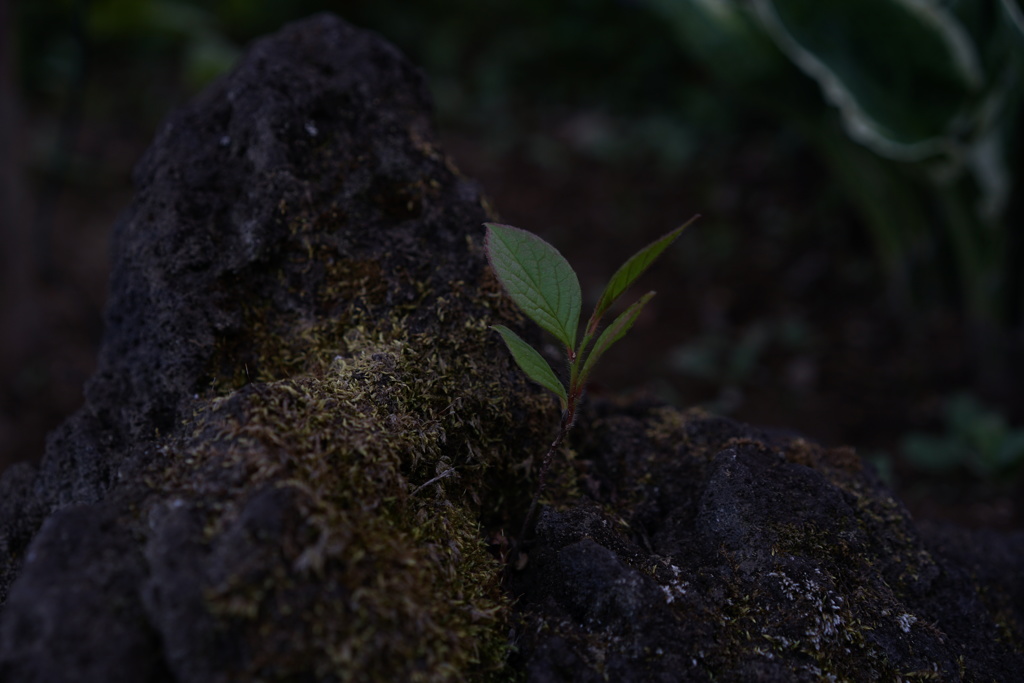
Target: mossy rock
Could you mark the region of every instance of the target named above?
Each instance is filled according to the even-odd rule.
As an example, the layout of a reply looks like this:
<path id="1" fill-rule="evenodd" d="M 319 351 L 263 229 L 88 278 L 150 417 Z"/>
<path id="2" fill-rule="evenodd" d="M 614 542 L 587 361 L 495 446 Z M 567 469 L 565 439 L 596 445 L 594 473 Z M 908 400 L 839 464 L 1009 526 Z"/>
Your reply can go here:
<path id="1" fill-rule="evenodd" d="M 521 638 L 513 663 L 536 681 L 963 681 L 1013 681 L 1024 662 L 1024 594 L 1019 579 L 1024 563 L 1024 536 L 970 533 L 941 527 L 919 528 L 899 501 L 851 448 L 824 448 L 795 434 L 761 430 L 703 413 L 634 402 L 629 404 L 592 406 L 577 437 L 575 465 L 588 495 L 544 512 L 526 569 L 513 578 Z"/>
<path id="2" fill-rule="evenodd" d="M 15 466 L 0 482 L 0 681 L 586 681 L 1009 680 L 1024 667 L 1020 537 L 922 530 L 852 449 L 824 449 L 795 435 L 770 433 L 701 413 L 641 402 L 589 402 L 557 463 L 544 509 L 516 567 L 502 565 L 508 529 L 518 529 L 535 485 L 533 464 L 557 426 L 557 402 L 521 376 L 489 325 L 500 322 L 539 342 L 498 288 L 481 251 L 487 208 L 476 185 L 460 176 L 435 143 L 424 79 L 392 46 L 323 14 L 254 44 L 237 69 L 167 121 L 136 171 L 137 196 L 116 228 L 107 331 L 85 406 L 52 435 L 41 467 Z"/>
<path id="3" fill-rule="evenodd" d="M 521 378 L 488 325 L 505 321 L 529 335 L 487 268 L 482 246 L 486 210 L 477 186 L 461 177 L 434 143 L 428 94 L 420 73 L 384 40 L 322 15 L 256 44 L 235 71 L 167 122 L 135 172 L 137 196 L 115 233 L 115 264 L 100 368 L 88 387 L 88 404 L 55 435 L 38 474 L 20 468 L 5 477 L 4 548 L 3 680 L 454 680 L 504 675 L 510 600 L 501 585 L 501 563 L 486 547 L 485 531 L 518 522 L 530 496 L 524 461 L 544 443 L 557 402 Z"/>

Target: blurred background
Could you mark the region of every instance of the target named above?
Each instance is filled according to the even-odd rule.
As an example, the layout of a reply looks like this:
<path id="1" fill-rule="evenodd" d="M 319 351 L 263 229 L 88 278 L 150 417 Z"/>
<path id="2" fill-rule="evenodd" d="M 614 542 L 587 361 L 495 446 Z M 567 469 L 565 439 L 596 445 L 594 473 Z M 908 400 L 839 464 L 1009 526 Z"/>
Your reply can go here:
<path id="1" fill-rule="evenodd" d="M 645 277 L 643 285 L 659 292 L 627 341 L 610 352 L 591 389 L 594 396 L 648 396 L 802 434 L 828 445 L 852 445 L 889 479 L 917 516 L 997 528 L 1024 528 L 1024 209 L 1021 190 L 1024 17 L 1021 0 L 281 0 L 53 0 L 42 2 L 0 0 L 0 465 L 41 458 L 46 433 L 80 405 L 102 335 L 110 228 L 131 197 L 130 171 L 164 116 L 230 68 L 251 40 L 317 11 L 331 11 L 394 42 L 424 70 L 432 87 L 443 145 L 465 175 L 479 180 L 504 221 L 535 232 L 558 247 L 580 273 L 585 296 L 592 300 L 624 257 L 698 212 L 703 216 Z"/>

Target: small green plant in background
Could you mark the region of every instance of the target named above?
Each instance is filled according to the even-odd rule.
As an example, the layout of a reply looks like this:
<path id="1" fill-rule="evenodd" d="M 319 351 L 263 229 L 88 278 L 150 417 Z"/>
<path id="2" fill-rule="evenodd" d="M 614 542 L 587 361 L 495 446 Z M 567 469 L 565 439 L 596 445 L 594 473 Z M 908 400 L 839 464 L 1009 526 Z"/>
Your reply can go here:
<path id="1" fill-rule="evenodd" d="M 509 328 L 498 324 L 492 327 L 500 334 L 517 364 L 530 379 L 554 393 L 559 398 L 562 414 L 558 434 L 547 450 L 541 462 L 538 478 L 538 486 L 529 508 L 518 541 L 523 542 L 540 497 L 546 487 L 546 478 L 553 456 L 576 421 L 576 411 L 587 381 L 597 361 L 610 347 L 627 333 L 655 292 L 646 293 L 619 315 L 598 335 L 601 321 L 610 308 L 668 246 L 674 242 L 696 216 L 685 224 L 656 240 L 635 254 L 618 269 L 605 288 L 584 329 L 582 339 L 577 343 L 582 302 L 581 290 L 577 275 L 562 255 L 551 245 L 535 235 L 511 226 L 487 223 L 486 250 L 490 264 L 499 281 L 512 299 L 531 320 L 550 333 L 563 345 L 568 363 L 568 383 L 563 382 L 540 353 Z"/>
<path id="2" fill-rule="evenodd" d="M 641 4 L 661 15 L 676 34 L 680 47 L 704 67 L 713 82 L 741 102 L 770 113 L 805 134 L 861 216 L 895 292 L 910 310 L 956 302 L 980 334 L 1020 325 L 1024 319 L 1024 299 L 1020 294 L 1020 241 L 1014 238 L 1013 194 L 1022 186 L 1018 154 L 1024 98 L 1024 11 L 1020 0 L 831 0 L 641 0 Z"/>
<path id="3" fill-rule="evenodd" d="M 1011 476 L 1019 470 L 1024 460 L 1024 428 L 1012 429 L 1003 416 L 988 409 L 972 395 L 960 394 L 949 398 L 946 403 L 946 430 L 944 435 L 917 433 L 908 435 L 902 442 L 902 453 L 907 462 L 922 471 L 937 474 L 946 474 L 967 470 L 984 479 Z"/>

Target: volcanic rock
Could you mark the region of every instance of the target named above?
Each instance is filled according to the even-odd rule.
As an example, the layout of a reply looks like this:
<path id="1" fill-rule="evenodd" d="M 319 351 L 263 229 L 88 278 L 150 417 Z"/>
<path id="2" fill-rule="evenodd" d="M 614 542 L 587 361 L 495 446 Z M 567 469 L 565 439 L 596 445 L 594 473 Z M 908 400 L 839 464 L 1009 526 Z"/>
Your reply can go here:
<path id="1" fill-rule="evenodd" d="M 318 15 L 255 43 L 235 70 L 167 120 L 135 172 L 136 197 L 115 228 L 106 334 L 84 406 L 51 436 L 41 466 L 15 465 L 0 480 L 0 681 L 426 681 L 453 680 L 626 681 L 1012 680 L 1024 667 L 1024 540 L 1018 536 L 920 527 L 856 452 L 649 401 L 589 401 L 555 466 L 544 509 L 518 557 L 508 552 L 536 484 L 536 460 L 558 424 L 557 402 L 519 373 L 490 326 L 501 321 L 535 342 L 541 339 L 503 295 L 484 259 L 482 223 L 490 217 L 477 185 L 461 176 L 438 146 L 425 79 L 393 46 L 330 15 Z"/>

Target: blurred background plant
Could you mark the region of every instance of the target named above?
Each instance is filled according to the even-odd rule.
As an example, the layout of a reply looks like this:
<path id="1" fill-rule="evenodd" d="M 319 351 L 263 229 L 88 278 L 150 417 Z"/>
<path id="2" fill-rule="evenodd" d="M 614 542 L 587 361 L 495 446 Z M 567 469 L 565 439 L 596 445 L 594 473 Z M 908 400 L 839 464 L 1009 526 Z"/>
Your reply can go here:
<path id="1" fill-rule="evenodd" d="M 1021 188 L 1022 16 L 1020 0 L 268 0 L 57 0 L 35 3 L 0 0 L 0 305 L 0 464 L 42 454 L 42 435 L 78 406 L 100 340 L 109 229 L 130 196 L 129 171 L 164 115 L 230 67 L 250 40 L 317 11 L 329 10 L 387 37 L 425 70 L 433 91 L 444 146 L 467 175 L 480 180 L 504 220 L 539 233 L 578 266 L 585 297 L 597 298 L 603 277 L 634 244 L 647 242 L 699 210 L 706 218 L 650 276 L 660 293 L 639 321 L 647 346 L 644 354 L 610 353 L 591 394 L 634 387 L 639 378 L 660 378 L 643 388 L 682 405 L 698 404 L 756 423 L 796 429 L 824 442 L 889 453 L 897 484 L 929 469 L 902 441 L 941 422 L 945 396 L 970 391 L 1010 425 L 1024 421 L 1024 284 Z M 1024 511 L 971 504 L 956 514 L 988 523 L 1019 524 Z M 996 475 L 1020 479 L 1020 467 Z"/>
<path id="2" fill-rule="evenodd" d="M 946 421 L 944 434 L 910 433 L 902 441 L 902 452 L 908 463 L 924 471 L 941 474 L 966 472 L 982 478 L 993 479 L 1011 474 L 1024 464 L 1024 429 L 1011 429 L 1004 416 L 986 407 L 974 396 L 967 394 L 956 394 L 945 401 Z"/>
<path id="3" fill-rule="evenodd" d="M 1007 371 L 1002 332 L 1018 327 L 1024 318 L 1023 239 L 1010 223 L 1021 215 L 1012 190 L 1020 189 L 1019 162 L 1024 66 L 1024 17 L 1018 0 L 834 0 L 828 3 L 797 0 L 641 0 L 673 26 L 681 48 L 704 66 L 717 84 L 739 100 L 766 111 L 804 134 L 869 229 L 879 264 L 889 278 L 892 294 L 903 308 L 961 306 L 983 351 L 977 357 L 997 382 Z"/>

